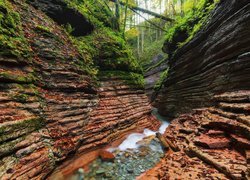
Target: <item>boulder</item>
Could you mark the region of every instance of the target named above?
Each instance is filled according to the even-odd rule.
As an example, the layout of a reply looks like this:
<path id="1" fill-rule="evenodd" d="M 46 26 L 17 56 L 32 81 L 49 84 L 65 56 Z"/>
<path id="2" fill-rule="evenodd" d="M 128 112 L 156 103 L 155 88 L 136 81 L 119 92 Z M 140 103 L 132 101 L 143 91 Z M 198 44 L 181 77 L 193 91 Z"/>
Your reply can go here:
<path id="1" fill-rule="evenodd" d="M 115 158 L 115 155 L 112 153 L 106 150 L 101 150 L 99 154 L 99 155 L 102 160 L 103 161 L 114 162 Z"/>

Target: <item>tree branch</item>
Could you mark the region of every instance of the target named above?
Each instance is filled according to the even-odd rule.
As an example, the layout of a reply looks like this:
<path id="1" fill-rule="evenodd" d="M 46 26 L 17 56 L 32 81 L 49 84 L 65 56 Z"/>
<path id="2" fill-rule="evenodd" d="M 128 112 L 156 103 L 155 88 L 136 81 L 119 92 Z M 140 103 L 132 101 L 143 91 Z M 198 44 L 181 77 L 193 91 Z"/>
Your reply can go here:
<path id="1" fill-rule="evenodd" d="M 164 16 L 160 14 L 150 11 L 146 9 L 141 8 L 130 4 L 127 4 L 128 8 L 132 9 L 136 11 L 140 11 L 142 12 L 153 16 L 164 20 L 167 21 L 173 22 L 174 20 L 170 18 Z M 126 6 L 126 2 L 120 1 L 120 5 L 125 6 Z M 116 0 L 109 0 L 112 2 L 116 2 Z"/>
<path id="2" fill-rule="evenodd" d="M 149 20 L 148 20 L 139 13 L 132 9 L 130 9 L 141 17 L 147 22 L 152 25 L 165 32 L 168 32 L 166 30 L 154 23 Z"/>

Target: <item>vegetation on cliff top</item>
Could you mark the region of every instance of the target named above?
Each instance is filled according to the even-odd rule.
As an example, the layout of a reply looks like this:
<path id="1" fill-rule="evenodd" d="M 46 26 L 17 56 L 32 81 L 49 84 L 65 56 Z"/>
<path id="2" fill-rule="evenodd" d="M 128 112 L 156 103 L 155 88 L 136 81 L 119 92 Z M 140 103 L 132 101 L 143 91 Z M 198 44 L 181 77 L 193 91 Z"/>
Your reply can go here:
<path id="1" fill-rule="evenodd" d="M 78 49 L 87 61 L 91 64 L 95 66 L 95 70 L 97 70 L 105 72 L 112 71 L 113 75 L 117 70 L 117 75 L 120 75 L 120 71 L 124 71 L 129 78 L 131 76 L 130 72 L 138 73 L 137 77 L 141 77 L 141 80 L 136 79 L 134 83 L 140 86 L 142 85 L 143 77 L 139 75 L 143 72 L 138 62 L 134 57 L 131 51 L 123 37 L 122 33 L 119 29 L 119 25 L 114 15 L 104 1 L 97 0 L 97 1 L 90 0 L 86 1 L 79 1 L 75 0 L 73 1 L 66 1 L 70 7 L 77 9 L 81 13 L 86 17 L 89 22 L 94 25 L 95 29 L 92 33 L 86 36 L 79 37 L 75 37 L 71 36 L 71 38 L 76 45 Z M 106 73 L 100 73 L 104 76 Z M 72 28 L 68 27 L 69 31 Z M 109 73 L 106 75 L 109 76 Z"/>
<path id="2" fill-rule="evenodd" d="M 30 56 L 30 52 L 31 50 L 27 42 L 24 37 L 20 20 L 19 14 L 13 10 L 13 8 L 10 3 L 6 0 L 0 0 L 0 55 L 4 56 L 13 57 L 11 56 L 18 57 L 22 57 L 27 58 Z"/>
<path id="3" fill-rule="evenodd" d="M 107 5 L 102 0 L 90 0 L 84 1 L 72 0 L 74 1 L 64 0 L 67 4 L 69 8 L 74 9 L 81 13 L 84 17 L 88 21 L 94 26 L 94 30 L 89 35 L 78 37 L 72 35 L 73 29 L 70 24 L 63 25 L 63 27 L 82 56 L 84 58 L 78 61 L 84 61 L 78 63 L 80 67 L 93 77 L 97 75 L 98 71 L 122 71 L 127 72 L 128 76 L 130 76 L 130 72 L 142 74 L 141 68 L 132 53 L 124 39 L 122 33 L 119 29 L 119 25 L 114 15 Z M 21 57 L 27 58 L 32 55 L 32 51 L 24 35 L 22 28 L 22 24 L 19 13 L 15 12 L 10 1 L 6 0 L 0 0 L 0 56 L 12 56 L 20 58 Z M 50 28 L 43 25 L 38 25 L 36 28 L 37 33 L 42 33 L 50 35 L 56 38 Z M 141 84 L 137 85 L 141 87 Z"/>
<path id="4" fill-rule="evenodd" d="M 116 72 L 125 71 L 129 77 L 131 72 L 139 74 L 142 74 L 142 69 L 132 51 L 127 44 L 124 38 L 124 35 L 120 27 L 122 22 L 125 28 L 127 27 L 126 23 L 130 18 L 130 23 L 132 23 L 131 19 L 133 19 L 134 13 L 127 13 L 126 6 L 120 12 L 119 18 L 118 18 L 108 5 L 106 1 L 98 0 L 89 0 L 85 1 L 73 0 L 64 0 L 67 4 L 69 8 L 75 9 L 83 15 L 94 27 L 94 31 L 85 36 L 77 37 L 70 35 L 74 27 L 72 27 L 68 24 L 63 26 L 68 33 L 71 39 L 85 60 L 81 66 L 86 66 L 87 72 L 93 75 L 97 74 L 98 70 L 106 72 L 111 71 Z M 149 28 L 143 28 L 142 32 L 138 32 L 138 30 L 129 25 L 132 29 L 136 30 L 136 36 L 130 37 L 127 35 L 128 40 L 133 43 L 134 50 L 140 44 L 141 53 L 140 58 L 137 53 L 137 57 L 141 59 L 142 64 L 147 64 L 147 60 L 152 58 L 155 54 L 160 52 L 159 49 L 160 45 L 163 41 L 164 33 L 163 34 L 164 27 L 169 28 L 166 35 L 164 50 L 170 55 L 177 49 L 190 40 L 193 36 L 201 27 L 205 22 L 211 10 L 218 0 L 213 1 L 209 0 L 199 0 L 195 5 L 193 0 L 185 0 L 183 6 L 184 7 L 179 13 L 173 12 L 172 16 L 175 20 L 174 24 L 172 23 L 162 23 L 162 20 L 156 19 L 152 19 Z M 6 0 L 0 0 L 0 31 L 1 55 L 21 57 L 29 57 L 31 50 L 24 36 L 20 19 L 19 14 L 13 10 L 11 4 Z M 37 28 L 45 32 L 49 29 L 42 26 Z M 141 86 L 143 79 L 134 81 L 139 84 L 137 86 Z M 148 27 L 147 21 L 138 25 Z M 152 30 L 152 24 L 156 25 L 156 31 Z M 192 8 L 184 8 L 192 3 Z M 140 38 L 142 40 L 141 44 L 137 42 Z M 123 16 L 123 20 L 119 19 L 121 14 Z M 156 41 L 152 40 L 154 36 Z M 177 1 L 173 1 L 175 4 Z M 134 4 L 134 2 L 129 2 Z"/>
<path id="5" fill-rule="evenodd" d="M 140 67 L 136 60 L 133 56 L 125 41 L 122 37 L 122 34 L 117 27 L 117 22 L 112 12 L 109 8 L 104 2 L 99 0 L 95 1 L 91 0 L 85 1 L 79 1 L 75 0 L 73 1 L 67 1 L 70 7 L 73 7 L 80 11 L 95 27 L 94 31 L 90 35 L 77 38 L 74 37 L 79 49 L 83 54 L 88 55 L 86 58 L 93 59 L 95 65 L 97 65 L 100 70 L 119 70 L 137 72 L 141 72 Z"/>
<path id="6" fill-rule="evenodd" d="M 148 16 L 144 14 L 147 20 L 140 22 L 141 15 L 136 15 L 135 21 L 137 24 L 129 29 L 126 33 L 127 39 L 133 50 L 134 55 L 138 58 L 139 62 L 144 68 L 144 73 L 159 67 L 162 63 L 166 63 L 166 59 L 171 58 L 175 52 L 185 44 L 188 43 L 209 19 L 209 15 L 219 1 L 220 0 L 171 0 L 167 1 L 163 0 L 156 0 L 155 6 L 159 9 L 165 8 L 166 10 L 163 14 L 168 17 L 174 19 L 174 22 L 167 22 L 160 19 L 146 17 Z M 159 90 L 163 83 L 164 79 L 166 79 L 168 75 L 168 70 L 164 70 L 155 85 L 154 89 Z M 155 61 L 155 57 L 159 54 L 163 54 L 162 49 L 165 53 L 165 60 L 159 61 Z M 146 2 L 145 6 L 150 6 L 150 2 Z M 131 19 L 129 24 L 134 24 L 133 19 Z"/>
<path id="7" fill-rule="evenodd" d="M 175 20 L 175 24 L 169 29 L 168 30 L 165 36 L 165 41 L 164 45 L 163 50 L 171 56 L 177 49 L 181 47 L 192 39 L 194 36 L 208 20 L 208 18 L 211 12 L 219 1 L 220 0 L 200 0 L 196 3 L 192 0 L 187 0 L 184 4 L 184 10 L 183 14 L 177 15 Z"/>

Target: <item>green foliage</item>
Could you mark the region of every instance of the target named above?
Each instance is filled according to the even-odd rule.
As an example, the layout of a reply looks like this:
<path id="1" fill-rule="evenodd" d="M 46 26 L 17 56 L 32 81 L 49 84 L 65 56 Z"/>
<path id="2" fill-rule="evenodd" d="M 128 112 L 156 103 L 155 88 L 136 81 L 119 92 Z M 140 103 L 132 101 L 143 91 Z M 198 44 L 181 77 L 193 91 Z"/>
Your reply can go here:
<path id="1" fill-rule="evenodd" d="M 99 77 L 104 78 L 118 78 L 122 80 L 128 85 L 135 88 L 144 88 L 145 84 L 144 77 L 140 74 L 131 72 L 117 71 L 100 71 L 99 73 Z"/>
<path id="2" fill-rule="evenodd" d="M 104 70 L 115 70 L 136 72 L 140 72 L 142 71 L 139 65 L 136 60 L 133 56 L 131 51 L 122 37 L 122 33 L 114 30 L 113 22 L 113 14 L 104 3 L 103 1 L 99 0 L 92 0 L 82 1 L 75 0 L 71 1 L 67 1 L 69 6 L 79 10 L 90 23 L 94 25 L 94 31 L 90 34 L 86 36 L 80 37 L 70 37 L 84 58 L 84 63 L 91 68 L 88 68 L 92 73 L 97 74 L 97 69 Z M 64 27 L 70 35 L 70 31 L 68 27 Z"/>
<path id="3" fill-rule="evenodd" d="M 145 72 L 147 72 L 159 66 L 165 62 L 167 57 L 168 56 L 165 57 L 157 63 L 152 65 L 153 66 L 149 66 L 146 70 L 145 68 Z"/>
<path id="4" fill-rule="evenodd" d="M 71 7 L 80 11 L 96 28 L 104 26 L 113 28 L 117 22 L 113 22 L 115 21 L 113 13 L 110 10 L 105 4 L 103 1 L 104 0 L 83 0 L 85 1 L 79 0 L 65 0 L 68 4 Z"/>
<path id="5" fill-rule="evenodd" d="M 143 67 L 145 71 L 149 70 L 148 64 L 149 65 L 152 61 L 152 60 L 156 55 L 163 54 L 162 50 L 162 46 L 165 40 L 163 32 L 159 29 L 153 26 L 147 22 L 143 22 L 139 24 L 138 23 L 139 28 L 133 28 L 127 31 L 125 35 L 126 35 L 126 39 L 131 47 L 133 53 L 135 57 L 137 57 L 139 64 Z M 162 20 L 155 18 L 149 20 L 152 22 L 158 25 L 163 28 L 166 22 Z M 142 44 L 142 33 L 144 38 Z M 138 44 L 138 35 L 139 37 L 139 47 Z M 154 64 L 151 68 L 156 67 Z M 161 64 L 156 63 L 159 65 Z"/>
<path id="6" fill-rule="evenodd" d="M 36 31 L 41 35 L 52 38 L 59 42 L 63 42 L 58 36 L 53 33 L 52 29 L 51 29 L 48 27 L 40 25 L 38 25 L 35 27 L 35 31 Z M 55 53 L 56 55 L 56 52 L 54 51 L 50 53 Z"/>
<path id="7" fill-rule="evenodd" d="M 36 27 L 37 32 L 38 31 L 51 33 L 51 30 L 47 27 L 39 25 L 37 26 Z"/>
<path id="8" fill-rule="evenodd" d="M 146 72 L 160 65 L 164 62 L 168 55 L 163 54 L 162 49 L 162 45 L 164 42 L 164 38 L 162 38 L 157 41 L 155 41 L 151 43 L 145 44 L 144 50 L 142 55 L 140 57 L 140 62 L 143 67 L 147 67 L 147 64 L 151 63 L 153 58 L 157 55 L 162 54 L 164 56 L 162 60 L 156 64 L 145 69 Z"/>
<path id="9" fill-rule="evenodd" d="M 12 99 L 17 101 L 18 102 L 24 103 L 28 101 L 29 96 L 27 94 L 23 94 L 19 93 L 21 94 L 14 94 L 16 95 L 12 96 Z"/>
<path id="10" fill-rule="evenodd" d="M 136 60 L 133 56 L 131 51 L 122 37 L 121 33 L 116 32 L 111 29 L 106 27 L 101 28 L 97 29 L 90 35 L 84 37 L 76 38 L 74 40 L 78 48 L 81 53 L 90 64 L 93 59 L 94 65 L 98 66 L 100 70 L 119 70 L 137 72 L 141 72 L 141 68 Z"/>
<path id="11" fill-rule="evenodd" d="M 5 81 L 15 82 L 17 83 L 24 84 L 28 83 L 26 84 L 32 83 L 37 80 L 36 79 L 31 73 L 25 76 L 23 76 L 16 74 L 12 74 L 8 72 L 0 72 L 0 80 L 4 82 Z"/>
<path id="12" fill-rule="evenodd" d="M 197 20 L 195 15 L 193 11 L 191 11 L 191 12 L 187 14 L 183 17 L 179 16 L 176 18 L 176 24 L 168 30 L 167 34 L 166 35 L 165 40 L 170 43 L 172 43 L 177 36 L 179 36 L 180 32 L 187 32 L 187 33 L 191 32 L 192 28 L 191 26 L 193 22 Z"/>
<path id="13" fill-rule="evenodd" d="M 161 73 L 160 78 L 156 83 L 155 82 L 154 89 L 155 91 L 159 91 L 161 88 L 164 82 L 164 81 L 168 76 L 169 69 L 167 69 Z"/>
<path id="14" fill-rule="evenodd" d="M 24 57 L 26 58 L 30 56 L 31 49 L 30 48 L 25 38 L 23 33 L 19 14 L 13 10 L 13 8 L 10 3 L 6 0 L 0 0 L 0 55 L 5 56 Z"/>
<path id="15" fill-rule="evenodd" d="M 214 8 L 218 0 L 216 0 L 212 3 L 209 3 L 212 1 L 208 0 L 201 0 L 196 4 L 194 4 L 192 0 L 188 0 L 184 5 L 185 16 L 177 16 L 175 22 L 175 23 L 168 31 L 165 38 L 166 38 L 165 44 L 166 52 L 168 53 L 172 53 L 177 49 L 181 47 L 192 39 L 194 35 L 198 32 L 208 19 L 210 13 Z M 190 9 L 185 9 L 188 7 Z"/>
<path id="16" fill-rule="evenodd" d="M 64 27 L 68 34 L 71 34 L 74 30 L 74 29 L 68 22 Z"/>

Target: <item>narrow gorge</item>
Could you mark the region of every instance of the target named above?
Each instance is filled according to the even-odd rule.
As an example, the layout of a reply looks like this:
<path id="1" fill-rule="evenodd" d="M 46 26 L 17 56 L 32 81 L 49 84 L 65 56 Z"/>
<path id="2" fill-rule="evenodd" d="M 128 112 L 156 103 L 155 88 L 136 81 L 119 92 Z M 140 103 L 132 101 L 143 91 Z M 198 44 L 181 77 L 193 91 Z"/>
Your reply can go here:
<path id="1" fill-rule="evenodd" d="M 122 31 L 122 21 L 115 16 L 107 1 L 97 0 L 0 0 L 0 179 L 15 179 L 19 180 L 36 179 L 136 179 L 144 180 L 165 179 L 250 179 L 250 0 L 224 0 L 216 1 L 204 0 L 205 4 L 215 2 L 214 9 L 201 11 L 208 14 L 195 33 L 188 37 L 183 27 L 175 32 L 170 42 L 166 40 L 161 44 L 164 54 L 157 54 L 147 65 L 141 65 L 133 53 Z M 194 28 L 198 20 L 196 19 L 188 25 Z M 171 25 L 176 22 L 167 17 Z M 128 7 L 125 2 L 124 13 Z"/>

